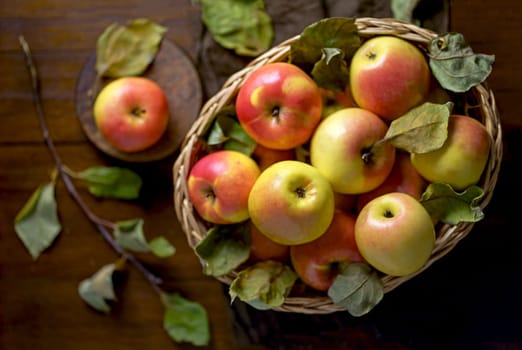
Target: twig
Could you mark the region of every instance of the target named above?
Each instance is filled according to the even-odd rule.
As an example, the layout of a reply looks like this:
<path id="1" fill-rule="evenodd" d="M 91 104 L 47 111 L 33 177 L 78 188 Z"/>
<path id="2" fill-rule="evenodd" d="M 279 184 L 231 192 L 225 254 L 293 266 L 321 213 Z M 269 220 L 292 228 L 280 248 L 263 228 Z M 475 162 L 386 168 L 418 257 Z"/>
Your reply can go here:
<path id="1" fill-rule="evenodd" d="M 151 273 L 135 256 L 121 248 L 115 240 L 108 229 L 114 230 L 117 226 L 112 222 L 108 221 L 99 217 L 91 211 L 78 192 L 66 170 L 66 168 L 61 159 L 49 134 L 40 93 L 40 84 L 37 70 L 32 58 L 31 52 L 28 44 L 23 36 L 19 36 L 19 41 L 25 55 L 26 63 L 31 79 L 33 100 L 37 113 L 42 134 L 49 150 L 53 158 L 59 173 L 70 195 L 88 218 L 96 227 L 110 246 L 126 260 L 132 263 L 146 278 L 150 283 L 155 291 L 161 295 L 162 291 L 160 287 L 162 283 L 162 279 Z"/>

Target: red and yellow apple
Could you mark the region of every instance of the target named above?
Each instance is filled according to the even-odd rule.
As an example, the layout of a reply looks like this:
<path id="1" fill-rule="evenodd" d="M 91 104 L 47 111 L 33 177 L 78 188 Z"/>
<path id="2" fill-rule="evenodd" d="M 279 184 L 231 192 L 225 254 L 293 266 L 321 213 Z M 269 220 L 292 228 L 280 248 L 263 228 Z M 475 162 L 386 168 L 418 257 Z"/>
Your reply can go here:
<path id="1" fill-rule="evenodd" d="M 290 246 L 290 253 L 292 265 L 295 271 L 304 283 L 317 290 L 326 291 L 331 285 L 334 279 L 345 266 L 353 262 L 360 262 L 364 261 L 356 245 L 354 231 L 356 219 L 354 215 L 348 214 L 340 210 L 336 210 L 331 223 L 325 233 L 315 240 L 304 244 Z"/>
<path id="2" fill-rule="evenodd" d="M 284 160 L 296 160 L 296 154 L 295 149 L 279 150 L 267 148 L 259 144 L 257 144 L 255 148 L 251 157 L 257 162 L 261 171 L 265 169 L 269 166 L 277 162 Z"/>
<path id="3" fill-rule="evenodd" d="M 410 109 L 424 101 L 430 88 L 430 70 L 426 59 L 421 51 L 411 43 L 401 38 L 390 36 L 378 36 L 365 41 L 355 53 L 350 64 L 350 85 L 354 100 L 360 107 L 371 111 L 383 118 L 390 121 L 404 114 Z"/>
<path id="4" fill-rule="evenodd" d="M 102 88 L 95 101 L 93 109 L 94 121 L 101 135 L 116 149 L 126 152 L 135 152 L 144 150 L 157 143 L 166 130 L 169 118 L 169 111 L 167 98 L 159 85 L 150 79 L 142 77 L 123 77 L 112 81 Z"/>
<path id="5" fill-rule="evenodd" d="M 279 149 L 291 149 L 307 142 L 321 119 L 322 107 L 322 98 L 320 90 L 314 81 L 302 70 L 293 64 L 282 62 L 274 62 L 258 68 L 248 76 L 239 91 L 235 103 L 238 120 L 246 132 L 258 143 L 268 148 Z"/>
<path id="6" fill-rule="evenodd" d="M 329 182 L 317 169 L 304 162 L 292 160 L 278 162 L 266 168 L 256 180 L 250 192 L 248 200 L 248 208 L 251 220 L 261 233 L 276 242 L 285 245 L 301 244 L 314 240 L 323 234 L 330 224 L 334 211 L 334 195 Z"/>
<path id="7" fill-rule="evenodd" d="M 393 276 L 405 276 L 416 272 L 422 268 L 430 258 L 435 242 L 435 230 L 430 215 L 420 202 L 410 195 L 399 192 L 392 192 L 378 197 L 366 204 L 357 217 L 355 225 L 355 238 L 357 246 L 361 254 L 368 263 L 381 272 Z"/>
<path id="8" fill-rule="evenodd" d="M 345 108 L 334 113 L 320 123 L 312 137 L 310 147 L 310 156 L 311 164 L 319 170 L 330 182 L 335 192 L 346 194 L 356 194 L 370 191 L 381 185 L 389 174 L 393 166 L 395 158 L 395 149 L 390 142 L 380 142 L 384 137 L 388 128 L 384 121 L 372 112 L 359 108 Z"/>
<path id="9" fill-rule="evenodd" d="M 462 190 L 474 184 L 478 183 L 487 163 L 491 142 L 490 137 L 484 125 L 472 117 L 461 115 L 451 115 L 449 119 L 448 128 L 448 135 L 446 140 L 442 147 L 434 151 L 421 154 L 411 154 L 411 161 L 416 170 L 426 179 L 431 182 L 440 182 L 449 184 L 456 190 Z"/>
<path id="10" fill-rule="evenodd" d="M 407 152 L 397 151 L 394 165 L 390 173 L 383 183 L 374 190 L 358 195 L 356 201 L 356 209 L 359 213 L 363 207 L 371 200 L 381 195 L 391 192 L 400 192 L 408 194 L 419 200 L 427 185 L 426 181 L 424 179 L 411 164 L 410 156 Z"/>
<path id="11" fill-rule="evenodd" d="M 290 249 L 288 245 L 283 245 L 273 241 L 259 231 L 255 225 L 251 221 L 249 222 L 250 232 L 250 261 L 255 262 L 270 260 L 274 260 L 284 262 L 288 262 L 290 255 Z"/>
<path id="12" fill-rule="evenodd" d="M 248 206 L 248 198 L 252 187 L 260 173 L 260 169 L 253 159 L 240 152 L 228 150 L 223 150 L 208 154 L 197 161 L 189 172 L 187 183 L 189 198 L 197 213 L 206 221 L 218 224 L 228 224 L 241 222 L 249 219 Z"/>

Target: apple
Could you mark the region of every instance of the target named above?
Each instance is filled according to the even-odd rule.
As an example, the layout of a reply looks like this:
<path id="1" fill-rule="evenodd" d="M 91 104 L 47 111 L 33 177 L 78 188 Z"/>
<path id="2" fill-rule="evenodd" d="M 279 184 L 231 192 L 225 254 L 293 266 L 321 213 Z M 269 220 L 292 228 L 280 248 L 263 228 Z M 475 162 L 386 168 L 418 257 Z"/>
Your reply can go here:
<path id="1" fill-rule="evenodd" d="M 456 190 L 462 190 L 474 184 L 478 183 L 487 163 L 491 142 L 490 137 L 484 125 L 477 120 L 471 117 L 463 115 L 451 115 L 449 119 L 448 128 L 448 135 L 446 140 L 442 147 L 434 151 L 422 154 L 411 154 L 411 161 L 416 170 L 426 179 L 431 182 L 440 182 L 449 184 Z"/>
<path id="2" fill-rule="evenodd" d="M 356 201 L 356 209 L 359 213 L 363 207 L 371 200 L 381 195 L 391 192 L 400 192 L 408 194 L 419 200 L 427 185 L 426 181 L 424 179 L 411 164 L 410 156 L 407 152 L 401 151 L 397 151 L 394 165 L 390 173 L 383 183 L 374 190 L 358 195 Z"/>
<path id="3" fill-rule="evenodd" d="M 278 162 L 266 168 L 256 180 L 250 192 L 248 200 L 248 208 L 251 220 L 260 232 L 275 242 L 286 245 L 302 244 L 316 239 L 326 231 L 332 219 L 334 211 L 334 194 L 328 180 L 315 168 L 309 164 L 294 160 L 287 160 Z"/>
<path id="4" fill-rule="evenodd" d="M 195 163 L 188 175 L 187 186 L 188 196 L 196 211 L 203 219 L 209 222 L 219 224 L 230 224 L 244 221 L 249 218 L 248 207 L 248 197 L 252 187 L 260 173 L 260 169 L 253 159 L 242 153 L 230 150 L 222 150 L 205 155 Z"/>
<path id="5" fill-rule="evenodd" d="M 259 67 L 247 77 L 244 83 L 238 92 L 235 103 L 238 120 L 246 132 L 258 143 L 268 148 L 279 149 L 289 149 L 294 148 L 308 141 L 320 120 L 322 111 L 322 98 L 321 93 L 317 85 L 303 70 L 292 64 L 284 62 L 275 62 Z"/>
<path id="6" fill-rule="evenodd" d="M 304 244 L 291 246 L 290 251 L 291 261 L 295 271 L 302 281 L 313 288 L 322 291 L 327 291 L 343 267 L 353 262 L 363 262 L 364 260 L 360 253 L 356 244 L 354 231 L 356 218 L 354 215 L 348 214 L 340 210 L 336 210 L 331 223 L 325 233 L 315 240 Z"/>
<path id="7" fill-rule="evenodd" d="M 425 100 L 430 87 L 431 73 L 426 58 L 418 48 L 406 40 L 392 36 L 378 36 L 365 41 L 354 54 L 350 66 L 350 85 L 354 100 L 360 107 L 371 111 L 389 121 L 394 120 Z"/>
<path id="8" fill-rule="evenodd" d="M 344 91 L 336 91 L 324 88 L 320 88 L 323 98 L 323 108 L 322 117 L 324 118 L 341 109 L 352 107 L 357 107 L 352 95 L 351 90 L 348 84 Z"/>
<path id="9" fill-rule="evenodd" d="M 381 272 L 393 276 L 403 276 L 411 274 L 421 269 L 429 259 L 433 250 L 435 242 L 435 230 L 430 215 L 420 202 L 410 195 L 399 192 L 392 192 L 378 197 L 367 203 L 358 215 L 355 224 L 355 238 L 357 246 L 361 254 L 368 263 Z"/>
<path id="10" fill-rule="evenodd" d="M 150 79 L 142 77 L 122 77 L 112 81 L 105 86 L 96 97 L 93 109 L 94 121 L 101 135 L 116 149 L 126 152 L 136 152 L 144 150 L 155 144 L 165 132 L 169 118 L 169 111 L 167 99 L 163 91 L 159 85 Z"/>
<path id="11" fill-rule="evenodd" d="M 283 245 L 273 241 L 259 231 L 255 225 L 250 220 L 249 224 L 250 230 L 250 260 L 253 262 L 257 262 L 261 261 L 272 260 L 284 262 L 288 261 L 290 256 L 290 249 L 288 245 Z"/>
<path id="12" fill-rule="evenodd" d="M 334 192 L 335 208 L 343 211 L 347 213 L 351 213 L 354 211 L 357 200 L 357 195 L 348 194 L 344 194 L 336 192 Z"/>
<path id="13" fill-rule="evenodd" d="M 310 145 L 310 162 L 315 167 L 330 181 L 335 192 L 346 194 L 356 194 L 366 192 L 374 189 L 383 183 L 393 167 L 395 156 L 395 149 L 390 142 L 380 142 L 384 137 L 388 128 L 384 121 L 372 112 L 359 108 L 345 108 L 334 113 L 320 123 L 312 137 Z"/>
<path id="14" fill-rule="evenodd" d="M 255 148 L 251 157 L 256 161 L 261 171 L 265 169 L 269 166 L 279 161 L 286 160 L 296 160 L 296 154 L 295 149 L 279 150 L 267 148 L 259 144 L 257 144 Z"/>

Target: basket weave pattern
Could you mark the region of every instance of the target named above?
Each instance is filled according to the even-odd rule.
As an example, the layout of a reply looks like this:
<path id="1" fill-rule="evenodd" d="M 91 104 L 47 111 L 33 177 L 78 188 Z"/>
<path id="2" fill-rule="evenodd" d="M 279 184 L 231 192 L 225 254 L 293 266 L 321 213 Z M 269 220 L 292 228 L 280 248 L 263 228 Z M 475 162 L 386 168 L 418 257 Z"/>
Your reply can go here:
<path id="1" fill-rule="evenodd" d="M 213 121 L 215 113 L 232 102 L 246 78 L 257 68 L 269 63 L 286 60 L 290 51 L 290 46 L 299 36 L 295 36 L 272 48 L 249 63 L 245 68 L 230 76 L 220 91 L 207 101 L 200 111 L 200 115 L 187 134 L 181 148 L 179 156 L 173 166 L 174 188 L 174 204 L 176 213 L 189 244 L 193 248 L 205 237 L 208 227 L 198 218 L 188 197 L 186 180 L 193 162 L 194 156 L 198 151 L 196 145 L 199 138 Z M 484 82 L 466 93 L 474 104 L 468 108 L 485 126 L 492 140 L 489 160 L 480 183 L 485 195 L 480 199 L 479 206 L 483 209 L 490 202 L 497 179 L 502 158 L 502 131 L 493 93 Z M 356 22 L 362 40 L 379 35 L 393 35 L 412 42 L 422 48 L 426 48 L 437 33 L 411 24 L 392 19 L 358 18 Z M 438 228 L 434 250 L 426 265 L 414 274 L 402 277 L 382 276 L 385 293 L 392 290 L 426 269 L 433 263 L 451 251 L 472 229 L 474 223 L 460 223 L 456 225 L 444 225 Z M 330 297 L 313 295 L 309 297 L 288 297 L 283 305 L 275 309 L 280 311 L 315 314 L 329 313 L 344 310 L 332 303 Z M 217 279 L 229 285 L 237 274 L 233 272 Z"/>

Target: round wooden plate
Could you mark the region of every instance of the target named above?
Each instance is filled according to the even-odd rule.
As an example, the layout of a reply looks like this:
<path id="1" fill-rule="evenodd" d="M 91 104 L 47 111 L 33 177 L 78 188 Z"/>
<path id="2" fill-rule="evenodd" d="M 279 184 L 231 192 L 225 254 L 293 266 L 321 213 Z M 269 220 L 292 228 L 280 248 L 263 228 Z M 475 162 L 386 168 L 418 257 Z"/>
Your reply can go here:
<path id="1" fill-rule="evenodd" d="M 84 131 L 89 139 L 98 149 L 111 156 L 129 162 L 146 162 L 160 160 L 171 154 L 179 148 L 185 136 L 198 114 L 202 101 L 202 89 L 198 74 L 191 61 L 182 50 L 173 43 L 164 39 L 154 61 L 142 75 L 158 83 L 165 93 L 169 104 L 170 119 L 166 130 L 162 137 L 156 144 L 145 150 L 137 152 L 124 152 L 114 148 L 101 134 L 95 124 L 93 114 L 94 97 L 91 92 L 96 82 L 96 54 L 91 55 L 81 71 L 77 85 L 75 95 L 76 113 Z M 113 79 L 104 78 L 98 88 L 98 92 Z"/>

